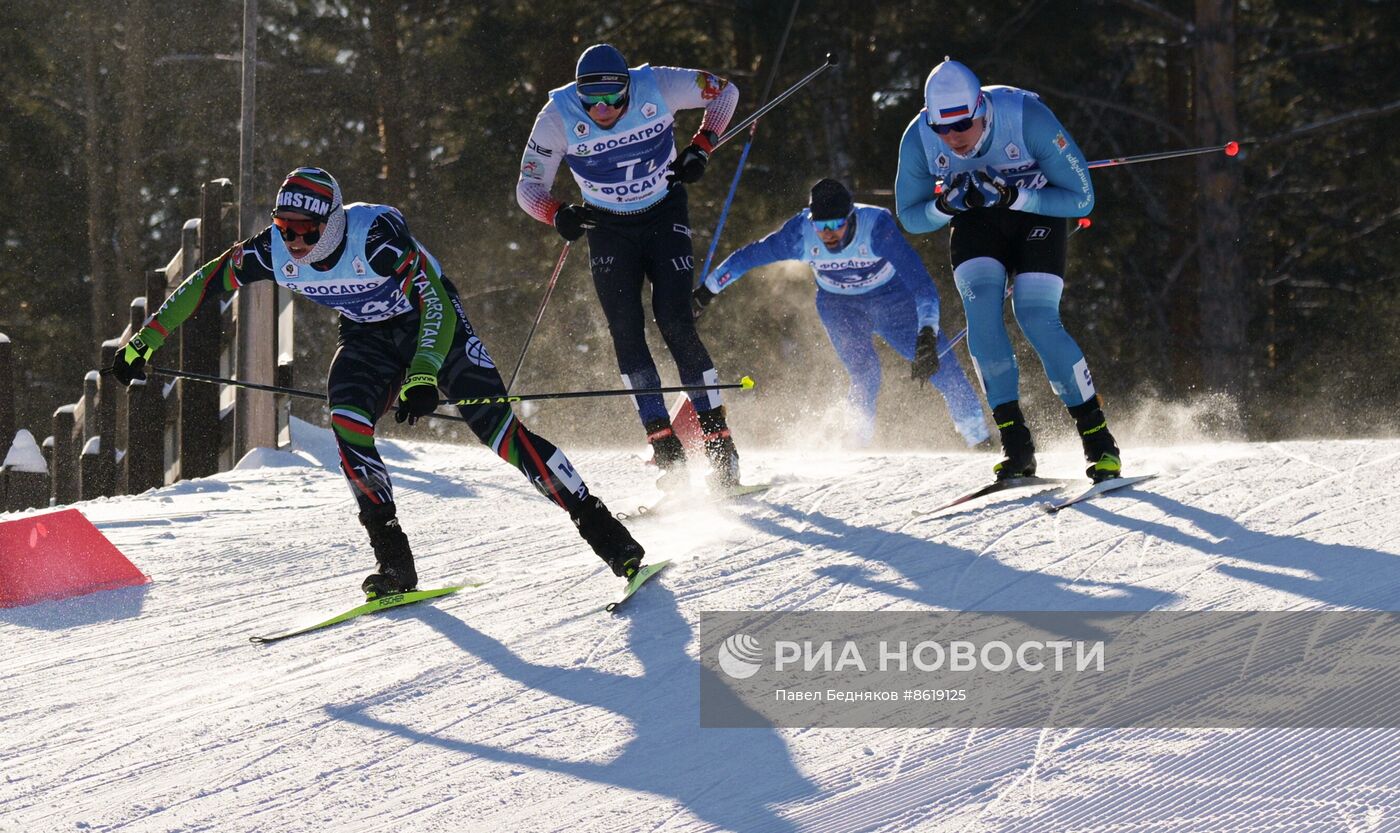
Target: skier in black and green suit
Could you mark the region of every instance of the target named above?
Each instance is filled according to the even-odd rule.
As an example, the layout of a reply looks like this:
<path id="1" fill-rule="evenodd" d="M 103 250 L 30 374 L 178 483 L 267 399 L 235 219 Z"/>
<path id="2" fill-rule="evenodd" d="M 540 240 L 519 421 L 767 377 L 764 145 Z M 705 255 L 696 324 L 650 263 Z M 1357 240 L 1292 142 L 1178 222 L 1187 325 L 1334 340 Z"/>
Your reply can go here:
<path id="1" fill-rule="evenodd" d="M 118 352 L 111 372 L 123 384 L 144 378 L 144 365 L 174 330 L 205 302 L 254 281 L 271 280 L 340 313 L 338 346 L 328 374 L 328 401 L 343 472 L 358 503 L 360 521 L 367 529 L 379 569 L 362 583 L 368 598 L 410 590 L 418 584 L 410 546 L 399 524 L 389 473 L 375 446 L 375 422 L 396 404 L 395 420 L 412 424 L 436 410 L 440 395 L 457 400 L 505 395 L 504 386 L 492 359 L 466 317 L 456 290 L 428 249 L 411 234 L 401 213 L 391 206 L 358 203 L 343 205 L 339 183 L 323 169 L 303 166 L 288 174 L 279 191 L 270 227 L 235 245 L 188 277 Z M 539 492 L 569 513 L 581 535 L 618 576 L 629 578 L 639 569 L 644 550 L 589 489 L 562 451 L 524 426 L 506 403 L 463 406 L 458 409 L 479 439 L 524 474 Z"/>

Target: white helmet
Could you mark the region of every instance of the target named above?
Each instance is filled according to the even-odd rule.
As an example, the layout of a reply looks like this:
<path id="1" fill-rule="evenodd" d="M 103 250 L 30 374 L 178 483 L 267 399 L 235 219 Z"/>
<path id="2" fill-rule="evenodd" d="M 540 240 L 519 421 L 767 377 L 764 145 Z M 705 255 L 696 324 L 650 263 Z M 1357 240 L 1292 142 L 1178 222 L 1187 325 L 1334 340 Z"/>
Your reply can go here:
<path id="1" fill-rule="evenodd" d="M 960 62 L 945 57 L 944 61 L 932 69 L 926 81 L 924 95 L 927 112 L 926 117 L 930 125 L 953 123 L 966 118 L 973 118 L 984 113 L 985 103 L 979 80 L 973 72 Z"/>

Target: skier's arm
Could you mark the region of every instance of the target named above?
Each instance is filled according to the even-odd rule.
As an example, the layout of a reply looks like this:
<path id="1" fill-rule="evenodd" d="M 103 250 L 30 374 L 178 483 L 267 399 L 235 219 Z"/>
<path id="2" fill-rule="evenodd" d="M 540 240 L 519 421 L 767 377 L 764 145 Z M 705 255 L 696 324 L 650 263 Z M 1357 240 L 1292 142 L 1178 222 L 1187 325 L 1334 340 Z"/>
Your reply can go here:
<path id="1" fill-rule="evenodd" d="M 658 66 L 653 68 L 653 75 L 660 89 L 663 100 L 668 108 L 674 112 L 679 110 L 703 108 L 705 112 L 697 132 L 697 136 L 707 132 L 712 133 L 716 140 L 721 136 L 731 120 L 737 106 L 739 95 L 738 87 L 724 79 L 702 70 Z"/>
<path id="2" fill-rule="evenodd" d="M 939 297 L 931 276 L 922 260 L 901 234 L 893 219 L 882 212 L 873 230 L 872 241 L 875 253 L 887 259 L 896 271 L 896 277 L 911 293 L 915 299 L 919 329 L 930 326 L 937 332 L 940 328 L 940 312 Z"/>
<path id="3" fill-rule="evenodd" d="M 526 213 L 544 223 L 553 225 L 555 214 L 564 203 L 554 197 L 551 190 L 567 145 L 561 120 L 551 99 L 539 113 L 529 138 L 521 161 L 520 174 L 516 189 L 517 202 Z"/>
<path id="4" fill-rule="evenodd" d="M 951 220 L 950 216 L 938 210 L 934 201 L 938 178 L 930 171 L 918 123 L 923 114 L 919 114 L 907 127 L 901 141 L 895 191 L 898 218 L 905 229 L 912 233 L 924 233 L 936 231 L 946 225 Z"/>
<path id="5" fill-rule="evenodd" d="M 802 223 L 807 221 L 805 212 L 801 212 L 788 221 L 779 229 L 759 240 L 742 247 L 725 258 L 703 281 L 703 285 L 712 292 L 717 293 L 752 269 L 778 261 L 800 259 L 802 252 Z"/>
<path id="6" fill-rule="evenodd" d="M 383 214 L 374 221 L 367 236 L 365 249 L 375 274 L 398 280 L 405 294 L 419 309 L 420 319 L 416 353 L 408 369 L 409 377 L 421 374 L 435 377 L 447 357 L 456 330 L 457 316 L 448 296 L 442 277 L 433 261 L 411 235 L 401 214 L 395 210 Z"/>
<path id="7" fill-rule="evenodd" d="M 1049 109 L 1037 99 L 1027 98 L 1024 105 L 1023 126 L 1029 153 L 1036 159 L 1048 183 L 1043 188 L 1035 190 L 1022 189 L 1011 209 L 1055 217 L 1085 217 L 1093 210 L 1095 195 L 1086 159 L 1072 138 Z"/>
<path id="8" fill-rule="evenodd" d="M 163 345 L 171 333 L 198 310 L 208 299 L 223 297 L 247 283 L 273 279 L 271 264 L 271 242 L 272 226 L 252 238 L 236 243 L 215 259 L 205 264 L 185 279 L 149 318 L 138 334 L 139 340 L 152 352 Z"/>

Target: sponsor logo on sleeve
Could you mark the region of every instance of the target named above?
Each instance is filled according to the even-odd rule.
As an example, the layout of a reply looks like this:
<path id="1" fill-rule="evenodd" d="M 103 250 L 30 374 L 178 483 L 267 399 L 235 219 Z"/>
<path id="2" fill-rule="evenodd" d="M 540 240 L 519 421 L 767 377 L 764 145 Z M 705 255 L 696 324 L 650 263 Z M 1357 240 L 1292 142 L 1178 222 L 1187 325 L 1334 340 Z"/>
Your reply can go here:
<path id="1" fill-rule="evenodd" d="M 716 282 L 718 286 L 722 288 L 732 281 L 733 277 L 732 272 L 726 271 L 718 277 Z"/>
<path id="2" fill-rule="evenodd" d="M 521 175 L 527 179 L 538 180 L 542 180 L 542 174 L 540 169 L 541 163 L 540 159 L 528 158 L 522 163 L 521 170 Z"/>
<path id="3" fill-rule="evenodd" d="M 1053 143 L 1062 151 L 1066 149 L 1068 143 L 1063 133 L 1057 133 Z"/>
<path id="4" fill-rule="evenodd" d="M 696 85 L 700 89 L 702 100 L 711 101 L 718 97 L 726 86 L 728 82 L 707 72 L 699 71 L 696 75 Z"/>
<path id="5" fill-rule="evenodd" d="M 553 150 L 541 146 L 533 140 L 527 140 L 527 149 L 531 152 L 536 154 L 541 157 L 547 158 L 552 156 Z"/>
<path id="6" fill-rule="evenodd" d="M 465 350 L 469 360 L 478 367 L 491 368 L 495 367 L 494 361 L 490 356 L 481 340 L 476 335 L 472 334 L 468 336 Z"/>

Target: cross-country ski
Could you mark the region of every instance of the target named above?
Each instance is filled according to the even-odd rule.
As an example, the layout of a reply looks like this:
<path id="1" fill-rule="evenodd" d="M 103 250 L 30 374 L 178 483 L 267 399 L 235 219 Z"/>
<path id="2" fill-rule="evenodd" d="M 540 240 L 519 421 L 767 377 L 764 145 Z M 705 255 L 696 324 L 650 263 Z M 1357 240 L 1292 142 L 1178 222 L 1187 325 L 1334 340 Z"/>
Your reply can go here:
<path id="1" fill-rule="evenodd" d="M 249 640 L 256 644 L 265 644 L 324 629 L 363 615 L 370 614 L 452 594 L 467 587 L 478 587 L 480 584 L 467 584 L 427 590 L 416 590 L 401 592 L 377 598 L 356 606 L 322 621 L 285 631 L 271 634 L 250 636 Z"/>
<path id="2" fill-rule="evenodd" d="M 1053 514 L 1090 498 L 1150 480 L 1158 475 L 1153 474 L 1111 478 L 1094 484 L 1075 495 L 1045 504 L 1045 509 L 1047 513 Z"/>

